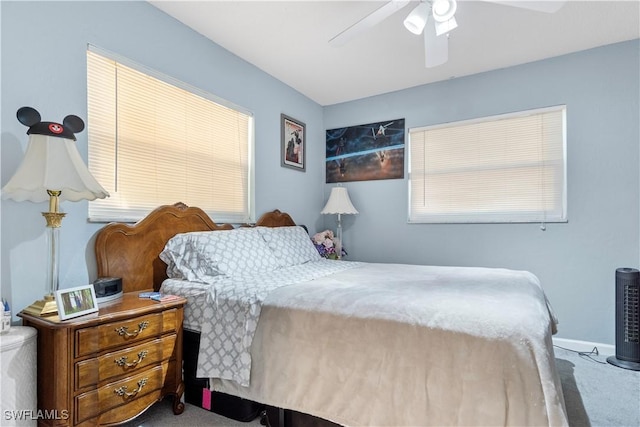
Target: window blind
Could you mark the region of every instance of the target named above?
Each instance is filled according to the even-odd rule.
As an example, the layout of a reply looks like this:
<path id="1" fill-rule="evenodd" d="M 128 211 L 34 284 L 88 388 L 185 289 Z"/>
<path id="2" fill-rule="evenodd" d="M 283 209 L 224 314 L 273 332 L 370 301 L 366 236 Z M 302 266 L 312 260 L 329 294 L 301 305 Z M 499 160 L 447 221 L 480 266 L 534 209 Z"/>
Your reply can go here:
<path id="1" fill-rule="evenodd" d="M 253 137 L 253 119 L 249 113 L 214 101 L 213 96 L 166 77 L 162 79 L 101 54 L 90 48 L 87 52 L 89 170 L 111 195 L 109 198 L 89 202 L 89 218 L 94 221 L 137 221 L 159 205 L 181 202 L 202 208 L 217 222 L 250 222 L 251 200 L 251 152 Z"/>
<path id="2" fill-rule="evenodd" d="M 522 222 L 566 222 L 566 154 L 565 105 L 473 120 L 409 129 L 409 222 L 444 223 Z"/>

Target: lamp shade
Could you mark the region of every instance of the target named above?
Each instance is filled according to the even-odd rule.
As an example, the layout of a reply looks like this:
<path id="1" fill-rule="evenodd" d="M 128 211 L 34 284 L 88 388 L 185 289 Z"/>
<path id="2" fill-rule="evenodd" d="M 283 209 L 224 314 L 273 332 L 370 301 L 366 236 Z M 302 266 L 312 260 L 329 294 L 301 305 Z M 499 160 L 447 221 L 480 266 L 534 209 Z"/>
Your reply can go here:
<path id="1" fill-rule="evenodd" d="M 351 201 L 346 187 L 333 187 L 331 191 L 330 196 L 325 206 L 321 212 L 321 214 L 357 214 L 359 213 L 353 205 Z"/>
<path id="2" fill-rule="evenodd" d="M 77 149 L 75 140 L 39 134 L 31 134 L 24 158 L 15 174 L 2 190 L 2 197 L 20 201 L 42 202 L 50 200 L 47 190 L 61 191 L 60 200 L 79 201 L 84 199 L 89 200 L 108 197 L 108 193 L 96 180 L 88 170 Z"/>
<path id="3" fill-rule="evenodd" d="M 456 0 L 434 0 L 432 7 L 432 11 L 434 19 L 438 22 L 445 22 L 453 18 L 457 9 L 457 4 Z"/>
<path id="4" fill-rule="evenodd" d="M 454 16 L 457 9 L 457 5 L 456 0 L 437 0 L 433 2 L 432 8 L 432 12 L 435 23 L 436 35 L 439 36 L 449 32 L 458 27 L 457 21 Z"/>
<path id="5" fill-rule="evenodd" d="M 406 28 L 412 33 L 417 35 L 421 34 L 426 24 L 429 14 L 430 10 L 428 4 L 425 2 L 420 2 L 405 19 L 403 23 Z"/>

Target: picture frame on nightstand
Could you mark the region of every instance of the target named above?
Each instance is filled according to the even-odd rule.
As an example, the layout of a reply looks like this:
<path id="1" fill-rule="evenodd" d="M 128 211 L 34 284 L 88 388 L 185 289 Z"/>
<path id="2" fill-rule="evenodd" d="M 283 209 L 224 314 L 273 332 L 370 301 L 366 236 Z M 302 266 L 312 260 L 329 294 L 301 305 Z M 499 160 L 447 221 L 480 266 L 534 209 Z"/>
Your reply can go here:
<path id="1" fill-rule="evenodd" d="M 85 285 L 76 287 L 58 290 L 55 295 L 59 318 L 65 320 L 93 313 L 99 310 L 94 288 L 93 285 Z"/>

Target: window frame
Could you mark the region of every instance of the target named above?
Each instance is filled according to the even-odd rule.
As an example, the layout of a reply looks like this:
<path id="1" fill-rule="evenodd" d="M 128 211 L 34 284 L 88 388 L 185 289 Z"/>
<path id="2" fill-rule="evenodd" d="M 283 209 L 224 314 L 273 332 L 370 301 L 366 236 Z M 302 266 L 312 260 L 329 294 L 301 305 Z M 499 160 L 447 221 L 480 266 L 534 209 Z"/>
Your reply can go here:
<path id="1" fill-rule="evenodd" d="M 254 115 L 251 111 L 204 90 L 191 85 L 158 71 L 152 69 L 122 56 L 95 46 L 88 43 L 86 51 L 87 55 L 87 73 L 89 73 L 89 53 L 96 54 L 166 84 L 170 85 L 225 108 L 246 116 L 248 125 L 247 134 L 246 171 L 241 175 L 246 175 L 246 198 L 242 212 L 234 211 L 227 215 L 223 212 L 213 210 L 207 206 L 198 206 L 217 222 L 246 223 L 255 221 L 255 120 Z M 109 222 L 113 221 L 126 222 L 135 222 L 140 220 L 155 208 L 136 206 L 131 208 L 123 206 L 115 206 L 111 212 L 99 214 L 92 210 L 92 203 L 105 201 L 89 201 L 88 218 L 89 222 Z M 88 141 L 89 159 L 88 163 L 90 171 L 92 166 L 91 157 L 92 140 L 89 136 Z M 89 111 L 90 82 L 87 75 L 87 99 Z M 186 199 L 169 201 L 165 204 L 189 201 Z M 89 127 L 90 133 L 92 124 L 89 116 Z M 114 142 L 117 146 L 117 135 Z M 109 191 L 114 194 L 113 190 Z"/>
<path id="2" fill-rule="evenodd" d="M 547 107 L 525 110 L 471 119 L 437 124 L 412 128 L 408 129 L 408 174 L 407 187 L 408 191 L 407 222 L 414 224 L 496 224 L 519 223 L 568 223 L 567 204 L 567 134 L 566 130 L 567 110 L 567 105 L 555 105 Z M 529 218 L 523 218 L 527 214 L 519 213 L 511 213 L 504 211 L 499 211 L 484 213 L 471 210 L 448 214 L 434 214 L 413 212 L 412 187 L 413 178 L 412 159 L 415 154 L 412 138 L 414 133 L 484 123 L 544 114 L 559 112 L 562 120 L 560 128 L 562 144 L 561 175 L 560 215 L 547 215 L 547 211 L 532 211 Z"/>

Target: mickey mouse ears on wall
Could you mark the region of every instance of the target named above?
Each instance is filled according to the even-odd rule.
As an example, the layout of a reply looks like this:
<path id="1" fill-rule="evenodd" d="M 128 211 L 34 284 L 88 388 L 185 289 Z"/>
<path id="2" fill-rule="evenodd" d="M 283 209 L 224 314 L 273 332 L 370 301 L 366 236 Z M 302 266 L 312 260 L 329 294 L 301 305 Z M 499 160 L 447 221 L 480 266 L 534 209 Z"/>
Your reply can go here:
<path id="1" fill-rule="evenodd" d="M 75 134 L 84 130 L 85 125 L 82 119 L 74 115 L 69 115 L 65 117 L 62 124 L 54 122 L 45 122 L 41 121 L 41 117 L 38 111 L 31 107 L 23 107 L 17 110 L 18 121 L 29 128 L 26 134 L 37 134 L 58 137 L 67 139 L 76 140 Z"/>

